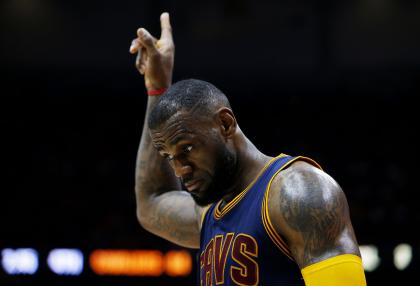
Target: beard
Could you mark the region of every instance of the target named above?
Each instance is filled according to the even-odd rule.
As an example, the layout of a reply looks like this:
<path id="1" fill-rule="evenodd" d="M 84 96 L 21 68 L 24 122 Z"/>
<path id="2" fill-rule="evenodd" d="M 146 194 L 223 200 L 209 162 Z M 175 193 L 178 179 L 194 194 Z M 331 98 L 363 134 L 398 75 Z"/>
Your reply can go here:
<path id="1" fill-rule="evenodd" d="M 221 148 L 216 159 L 216 163 L 213 176 L 211 181 L 208 187 L 199 194 L 190 193 L 192 197 L 198 206 L 206 206 L 212 203 L 214 203 L 220 200 L 225 196 L 229 186 L 231 185 L 236 166 L 236 162 L 234 154 L 230 151 L 229 151 L 227 147 L 220 143 Z"/>

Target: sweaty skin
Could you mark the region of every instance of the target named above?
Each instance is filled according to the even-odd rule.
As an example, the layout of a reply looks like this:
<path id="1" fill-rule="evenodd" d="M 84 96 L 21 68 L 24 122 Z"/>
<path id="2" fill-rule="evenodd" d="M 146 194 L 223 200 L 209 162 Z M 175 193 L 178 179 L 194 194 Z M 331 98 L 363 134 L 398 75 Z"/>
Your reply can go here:
<path id="1" fill-rule="evenodd" d="M 261 153 L 241 131 L 231 110 L 227 108 L 221 108 L 215 111 L 215 116 L 203 122 L 197 120 L 189 114 L 175 114 L 180 118 L 171 118 L 156 130 L 149 130 L 147 123 L 149 113 L 158 100 L 157 96 L 148 98 L 145 120 L 137 157 L 135 187 L 138 219 L 142 226 L 149 231 L 168 240 L 185 247 L 199 248 L 200 234 L 200 220 L 205 208 L 197 204 L 191 194 L 206 198 L 210 194 L 212 184 L 224 184 L 224 189 L 214 195 L 226 204 L 245 188 L 271 158 Z M 298 161 L 276 176 L 270 188 L 269 199 L 269 214 L 275 228 L 286 240 L 296 261 L 301 269 L 314 263 L 342 254 L 353 254 L 360 256 L 357 243 L 351 223 L 346 198 L 339 185 L 326 173 L 304 162 Z M 161 18 L 162 35 L 158 41 L 144 28 L 140 28 L 137 33 L 138 37 L 131 43 L 130 52 L 134 54 L 141 50 L 142 56 L 137 58 L 136 67 L 145 78 L 145 86 L 150 91 L 171 86 L 174 57 L 174 47 L 168 13 L 162 13 Z M 224 182 L 216 182 L 217 166 L 217 158 L 221 158 L 221 150 L 227 150 L 234 160 L 231 169 L 231 179 Z M 183 191 L 181 180 L 191 193 Z"/>
<path id="2" fill-rule="evenodd" d="M 343 192 L 340 187 L 329 175 L 307 163 L 298 161 L 276 176 L 270 189 L 269 198 L 269 213 L 277 232 L 281 234 L 286 238 L 294 258 L 301 269 L 311 264 L 342 254 L 353 254 L 360 256 L 359 250 L 350 219 L 347 201 Z"/>

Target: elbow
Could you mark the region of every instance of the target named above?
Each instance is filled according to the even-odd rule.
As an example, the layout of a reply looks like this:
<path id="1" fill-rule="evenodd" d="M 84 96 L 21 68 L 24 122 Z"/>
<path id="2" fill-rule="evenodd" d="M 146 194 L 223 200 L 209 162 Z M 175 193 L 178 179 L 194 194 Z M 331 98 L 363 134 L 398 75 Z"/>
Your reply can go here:
<path id="1" fill-rule="evenodd" d="M 137 220 L 141 226 L 149 232 L 153 232 L 154 226 L 154 222 L 156 221 L 156 217 L 154 215 L 156 206 L 154 198 L 156 196 L 146 191 L 145 187 L 138 184 L 137 183 L 135 188 L 136 196 L 136 214 Z"/>
<path id="2" fill-rule="evenodd" d="M 138 183 L 137 182 L 135 187 L 136 201 L 136 214 L 137 220 L 142 227 L 145 228 L 145 223 L 146 225 L 147 219 L 145 210 L 147 207 L 147 206 L 144 201 L 145 201 L 144 195 L 142 195 L 143 193 Z"/>
<path id="3" fill-rule="evenodd" d="M 146 221 L 145 217 L 141 214 L 141 211 L 137 210 L 137 220 L 142 227 L 144 228 L 144 225 Z"/>
<path id="4" fill-rule="evenodd" d="M 144 207 L 142 207 L 138 206 L 136 212 L 137 220 L 142 227 L 147 230 L 150 231 L 150 217 L 147 216 L 147 212 L 146 212 Z"/>

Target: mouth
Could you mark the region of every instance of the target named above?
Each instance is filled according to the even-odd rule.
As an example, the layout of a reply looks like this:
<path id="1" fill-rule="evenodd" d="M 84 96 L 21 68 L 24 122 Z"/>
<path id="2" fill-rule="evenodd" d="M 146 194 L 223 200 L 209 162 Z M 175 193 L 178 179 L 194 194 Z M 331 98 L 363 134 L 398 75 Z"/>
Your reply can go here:
<path id="1" fill-rule="evenodd" d="M 202 180 L 192 180 L 194 181 L 189 181 L 183 185 L 187 188 L 187 189 L 189 192 L 193 192 L 199 188 L 202 184 Z"/>

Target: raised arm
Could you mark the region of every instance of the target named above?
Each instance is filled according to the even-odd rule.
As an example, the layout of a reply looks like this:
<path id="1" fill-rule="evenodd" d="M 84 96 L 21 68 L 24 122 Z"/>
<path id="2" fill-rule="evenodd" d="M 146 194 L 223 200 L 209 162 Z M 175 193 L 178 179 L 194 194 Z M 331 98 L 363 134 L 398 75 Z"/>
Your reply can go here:
<path id="1" fill-rule="evenodd" d="M 269 207 L 270 215 L 278 232 L 285 237 L 290 248 L 293 257 L 302 271 L 306 285 L 365 285 L 365 279 L 360 257 L 360 253 L 350 218 L 347 200 L 341 188 L 329 175 L 307 163 L 298 161 L 275 178 L 272 185 Z"/>
<path id="2" fill-rule="evenodd" d="M 189 194 L 181 190 L 181 186 L 173 171 L 166 160 L 160 156 L 153 146 L 147 124 L 149 114 L 158 100 L 160 96 L 149 96 L 143 129 L 138 151 L 135 178 L 135 188 L 137 208 L 137 217 L 142 226 L 149 231 L 170 241 L 185 247 L 199 248 L 200 219 L 203 209 L 197 206 Z M 145 85 L 148 91 L 157 91 L 167 88 L 171 85 L 174 60 L 174 47 L 171 28 L 168 14 L 164 12 L 161 16 L 161 38 L 158 40 L 151 36 L 149 32 L 143 28 L 137 30 L 138 37 L 131 43 L 130 52 L 133 54 L 137 53 L 136 66 L 140 73 L 144 75 Z"/>

